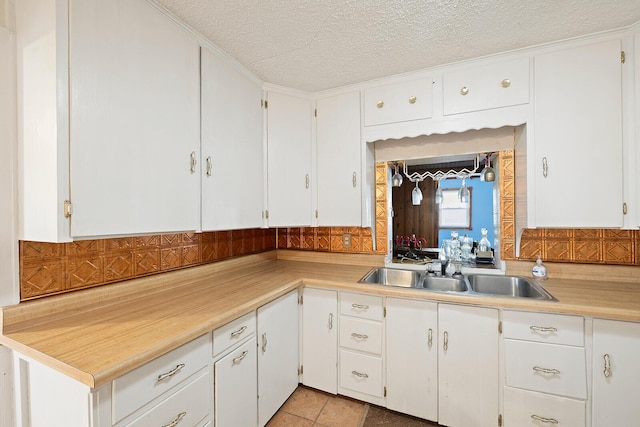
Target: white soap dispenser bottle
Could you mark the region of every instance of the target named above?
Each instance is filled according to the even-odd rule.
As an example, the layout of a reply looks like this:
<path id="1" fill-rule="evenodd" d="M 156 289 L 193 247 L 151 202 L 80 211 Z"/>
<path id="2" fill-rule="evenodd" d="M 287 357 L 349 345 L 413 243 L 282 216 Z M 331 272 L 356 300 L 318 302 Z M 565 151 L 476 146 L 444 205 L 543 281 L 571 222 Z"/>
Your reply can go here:
<path id="1" fill-rule="evenodd" d="M 547 271 L 545 266 L 542 262 L 540 255 L 538 255 L 536 263 L 533 267 L 532 272 L 534 278 L 538 279 L 543 280 L 547 278 Z"/>

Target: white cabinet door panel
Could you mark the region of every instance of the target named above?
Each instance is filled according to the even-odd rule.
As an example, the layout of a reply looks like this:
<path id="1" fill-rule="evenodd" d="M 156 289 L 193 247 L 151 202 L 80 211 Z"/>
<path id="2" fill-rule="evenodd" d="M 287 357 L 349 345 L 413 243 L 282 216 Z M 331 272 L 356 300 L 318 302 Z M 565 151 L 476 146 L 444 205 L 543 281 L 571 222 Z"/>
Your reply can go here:
<path id="1" fill-rule="evenodd" d="M 383 338 L 382 325 L 380 322 L 354 318 L 344 316 L 340 318 L 340 333 L 339 342 L 340 346 L 364 352 L 382 355 Z"/>
<path id="2" fill-rule="evenodd" d="M 302 322 L 302 358 L 303 372 L 302 381 L 305 385 L 334 394 L 337 394 L 338 320 L 338 311 L 337 292 L 335 291 L 305 287 L 303 293 Z"/>
<path id="3" fill-rule="evenodd" d="M 118 0 L 110 1 L 89 0 L 70 3 L 70 73 L 71 79 L 70 150 L 71 198 L 74 205 L 70 232 L 74 236 L 95 236 L 196 230 L 200 227 L 199 200 L 199 163 L 193 169 L 191 157 L 199 160 L 199 103 L 199 46 L 193 37 L 144 0 Z"/>
<path id="4" fill-rule="evenodd" d="M 202 230 L 223 230 L 261 227 L 264 197 L 263 178 L 263 146 L 262 109 L 260 105 L 262 94 L 262 87 L 241 73 L 218 55 L 202 48 L 201 53 L 201 90 L 202 186 Z"/>

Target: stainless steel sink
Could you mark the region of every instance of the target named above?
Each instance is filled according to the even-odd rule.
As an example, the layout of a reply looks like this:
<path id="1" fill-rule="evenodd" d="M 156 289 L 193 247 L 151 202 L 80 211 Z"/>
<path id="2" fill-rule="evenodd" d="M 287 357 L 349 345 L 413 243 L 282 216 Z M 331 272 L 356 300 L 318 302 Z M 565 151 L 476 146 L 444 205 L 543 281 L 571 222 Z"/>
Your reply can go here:
<path id="1" fill-rule="evenodd" d="M 422 273 L 418 271 L 387 268 L 379 267 L 381 268 L 375 268 L 368 272 L 359 282 L 405 287 L 421 287 Z"/>
<path id="2" fill-rule="evenodd" d="M 424 289 L 436 291 L 461 292 L 466 292 L 468 288 L 466 280 L 464 278 L 440 277 L 426 276 L 423 281 L 422 286 Z"/>
<path id="3" fill-rule="evenodd" d="M 534 280 L 519 276 L 485 275 L 478 275 L 474 274 L 467 277 L 472 291 L 479 294 L 498 296 L 504 296 L 520 298 L 526 298 L 546 300 L 557 300 Z"/>

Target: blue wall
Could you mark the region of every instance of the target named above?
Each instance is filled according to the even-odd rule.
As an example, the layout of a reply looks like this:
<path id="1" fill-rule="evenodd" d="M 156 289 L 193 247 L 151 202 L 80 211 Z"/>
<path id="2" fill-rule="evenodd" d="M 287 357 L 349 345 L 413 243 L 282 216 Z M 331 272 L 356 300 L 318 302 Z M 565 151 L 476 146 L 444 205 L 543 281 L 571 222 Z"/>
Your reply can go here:
<path id="1" fill-rule="evenodd" d="M 466 234 L 471 237 L 476 241 L 481 240 L 481 228 L 488 228 L 488 238 L 494 248 L 493 201 L 493 182 L 483 182 L 478 178 L 466 179 L 466 186 L 472 188 L 471 195 L 471 201 L 472 205 L 471 210 L 472 217 L 471 224 L 472 230 L 441 229 L 439 232 L 439 239 L 438 246 L 441 247 L 443 239 L 451 239 L 451 231 L 458 231 L 460 236 Z M 441 188 L 460 188 L 463 180 L 454 179 L 441 181 Z"/>

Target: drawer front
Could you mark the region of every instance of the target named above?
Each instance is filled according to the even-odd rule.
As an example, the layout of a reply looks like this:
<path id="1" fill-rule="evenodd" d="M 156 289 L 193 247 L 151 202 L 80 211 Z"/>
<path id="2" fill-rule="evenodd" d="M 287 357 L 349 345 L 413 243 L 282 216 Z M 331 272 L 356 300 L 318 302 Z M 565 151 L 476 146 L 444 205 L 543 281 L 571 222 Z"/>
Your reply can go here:
<path id="1" fill-rule="evenodd" d="M 559 397 L 528 391 L 505 387 L 504 398 L 504 427 L 538 427 L 546 425 L 564 427 L 584 427 L 586 423 L 586 406 L 584 401 Z"/>
<path id="2" fill-rule="evenodd" d="M 382 372 L 383 366 L 381 357 L 359 354 L 344 350 L 340 350 L 339 373 L 340 387 L 377 397 L 382 397 L 383 393 L 382 376 Z"/>
<path id="3" fill-rule="evenodd" d="M 373 295 L 349 293 L 350 292 L 341 292 L 340 303 L 340 313 L 344 315 L 379 321 L 383 320 L 383 301 L 382 297 Z"/>
<path id="4" fill-rule="evenodd" d="M 529 103 L 529 58 L 521 58 L 447 73 L 443 77 L 443 106 L 445 115 L 469 112 Z"/>
<path id="5" fill-rule="evenodd" d="M 203 425 L 209 421 L 209 417 L 212 399 L 210 390 L 213 382 L 210 372 L 210 367 L 193 380 L 144 414 L 126 426 L 135 427 L 178 425 L 191 426 L 196 426 Z"/>
<path id="6" fill-rule="evenodd" d="M 505 310 L 503 313 L 503 334 L 505 338 L 510 338 L 530 341 L 579 346 L 584 346 L 584 318 L 579 316 L 575 316 L 530 312 L 525 312 Z"/>
<path id="7" fill-rule="evenodd" d="M 213 354 L 214 356 L 221 353 L 236 344 L 255 333 L 256 329 L 256 317 L 255 312 L 251 312 L 243 316 L 218 328 L 213 331 Z"/>
<path id="8" fill-rule="evenodd" d="M 512 340 L 506 339 L 505 346 L 506 384 L 513 387 L 559 395 L 573 398 L 586 399 L 587 395 L 586 386 L 586 357 L 584 348 Z"/>
<path id="9" fill-rule="evenodd" d="M 370 88 L 364 91 L 364 125 L 368 126 L 431 118 L 433 109 L 433 97 L 432 93 L 433 79 L 427 76 L 426 78 Z"/>
<path id="10" fill-rule="evenodd" d="M 144 365 L 113 381 L 113 420 L 114 424 L 152 400 L 180 383 L 204 367 L 211 363 L 209 335 L 205 335 L 170 352 Z"/>
<path id="11" fill-rule="evenodd" d="M 340 320 L 340 346 L 343 347 L 370 353 L 381 355 L 382 351 L 382 323 L 380 322 L 343 316 Z"/>

